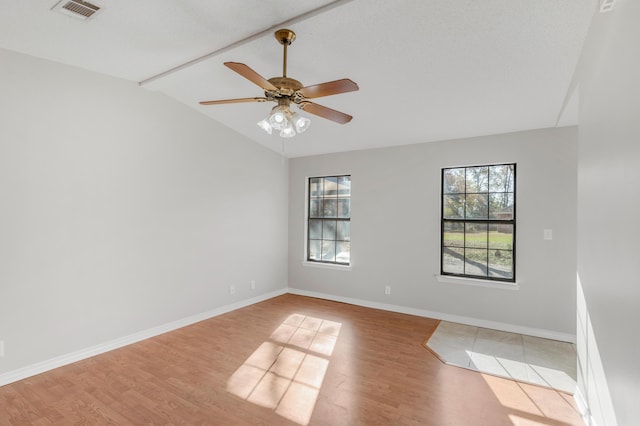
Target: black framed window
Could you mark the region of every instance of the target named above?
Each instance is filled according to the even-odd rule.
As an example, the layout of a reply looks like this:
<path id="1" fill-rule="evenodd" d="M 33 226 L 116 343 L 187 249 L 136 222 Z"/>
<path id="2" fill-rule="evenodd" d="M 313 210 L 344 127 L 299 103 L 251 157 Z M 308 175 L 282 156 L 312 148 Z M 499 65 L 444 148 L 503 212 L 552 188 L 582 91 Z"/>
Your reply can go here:
<path id="1" fill-rule="evenodd" d="M 441 274 L 502 281 L 515 282 L 516 198 L 516 164 L 500 164 L 450 168 L 442 169 L 441 234 Z"/>
<path id="2" fill-rule="evenodd" d="M 307 261 L 346 265 L 350 265 L 350 249 L 351 175 L 341 175 L 339 176 L 330 176 L 309 178 L 308 183 L 307 252 L 306 256 Z"/>

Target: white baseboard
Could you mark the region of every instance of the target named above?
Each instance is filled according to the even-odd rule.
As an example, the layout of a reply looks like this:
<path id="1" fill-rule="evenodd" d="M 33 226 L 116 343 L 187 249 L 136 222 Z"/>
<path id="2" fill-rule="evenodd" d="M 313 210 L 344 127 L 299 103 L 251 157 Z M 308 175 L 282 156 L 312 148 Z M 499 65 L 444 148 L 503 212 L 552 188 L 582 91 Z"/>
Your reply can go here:
<path id="1" fill-rule="evenodd" d="M 367 300 L 351 298 L 293 288 L 289 288 L 288 293 L 341 302 L 366 307 L 424 317 L 491 329 L 549 339 L 572 343 L 576 343 L 576 336 L 571 334 L 515 325 L 511 324 L 461 316 L 426 310 L 382 303 Z"/>
<path id="2" fill-rule="evenodd" d="M 387 304 L 361 299 L 351 298 L 293 288 L 279 290 L 241 301 L 188 317 L 100 344 L 34 364 L 6 373 L 0 374 L 0 387 L 75 362 L 135 343 L 168 332 L 229 312 L 288 293 L 346 303 L 371 308 L 448 321 L 486 328 L 575 343 L 575 336 L 568 334 L 472 318 L 395 305 Z"/>
<path id="3" fill-rule="evenodd" d="M 156 336 L 205 320 L 287 293 L 286 288 L 240 301 L 191 316 L 113 340 L 34 364 L 12 371 L 0 375 L 0 386 L 2 386 L 69 364 L 119 348 Z"/>
<path id="4" fill-rule="evenodd" d="M 585 398 L 578 386 L 575 391 L 573 397 L 579 412 L 586 426 L 597 426 L 595 419 L 592 416 Z"/>

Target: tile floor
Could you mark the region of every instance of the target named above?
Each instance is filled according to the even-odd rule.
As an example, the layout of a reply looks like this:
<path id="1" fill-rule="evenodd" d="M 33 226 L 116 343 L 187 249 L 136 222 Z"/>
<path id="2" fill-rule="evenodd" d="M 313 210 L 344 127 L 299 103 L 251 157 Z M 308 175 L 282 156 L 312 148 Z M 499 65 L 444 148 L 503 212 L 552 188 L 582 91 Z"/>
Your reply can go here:
<path id="1" fill-rule="evenodd" d="M 540 385 L 573 394 L 576 387 L 577 367 L 575 346 L 569 343 L 454 323 L 441 321 L 436 330 L 427 342 L 427 346 L 439 356 L 446 363 L 494 375 Z"/>

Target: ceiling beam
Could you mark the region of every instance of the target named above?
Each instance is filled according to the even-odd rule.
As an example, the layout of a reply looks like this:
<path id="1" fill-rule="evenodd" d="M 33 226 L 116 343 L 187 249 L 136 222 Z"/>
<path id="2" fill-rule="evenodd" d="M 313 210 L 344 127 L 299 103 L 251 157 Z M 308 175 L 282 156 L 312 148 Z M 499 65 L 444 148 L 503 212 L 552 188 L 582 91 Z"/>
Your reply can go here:
<path id="1" fill-rule="evenodd" d="M 272 35 L 277 29 L 298 23 L 329 11 L 336 8 L 347 4 L 355 0 L 336 0 L 307 12 L 286 20 L 268 28 L 202 56 L 189 61 L 147 78 L 137 83 L 141 86 L 144 86 L 162 78 L 211 58 L 227 51 L 231 50 L 268 35 Z"/>

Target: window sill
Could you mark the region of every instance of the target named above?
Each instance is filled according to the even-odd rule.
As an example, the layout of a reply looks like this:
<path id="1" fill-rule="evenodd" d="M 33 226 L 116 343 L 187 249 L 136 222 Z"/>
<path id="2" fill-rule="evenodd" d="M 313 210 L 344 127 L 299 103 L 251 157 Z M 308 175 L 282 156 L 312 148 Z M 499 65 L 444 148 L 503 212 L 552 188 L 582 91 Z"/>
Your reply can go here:
<path id="1" fill-rule="evenodd" d="M 507 290 L 519 290 L 520 286 L 517 282 L 514 283 L 479 279 L 463 277 L 459 277 L 447 275 L 443 275 L 435 274 L 436 278 L 438 282 L 443 283 L 457 284 L 490 288 L 493 288 Z"/>
<path id="2" fill-rule="evenodd" d="M 351 265 L 345 265 L 333 264 L 317 262 L 302 261 L 302 265 L 306 267 L 311 267 L 323 269 L 327 269 L 343 271 L 350 271 L 351 269 Z"/>

